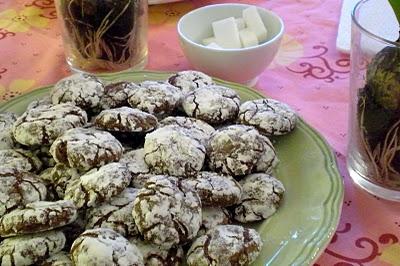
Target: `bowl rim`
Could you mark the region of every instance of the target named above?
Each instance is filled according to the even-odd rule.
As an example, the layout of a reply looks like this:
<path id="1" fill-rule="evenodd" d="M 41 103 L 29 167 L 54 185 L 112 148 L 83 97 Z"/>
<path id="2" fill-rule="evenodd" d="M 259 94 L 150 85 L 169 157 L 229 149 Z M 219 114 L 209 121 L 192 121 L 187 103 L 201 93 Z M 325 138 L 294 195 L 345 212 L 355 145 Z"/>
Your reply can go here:
<path id="1" fill-rule="evenodd" d="M 272 43 L 278 40 L 282 37 L 285 30 L 285 26 L 283 20 L 279 15 L 272 11 L 262 7 L 255 5 L 248 4 L 230 3 L 223 3 L 221 4 L 213 4 L 204 6 L 193 10 L 187 13 L 180 18 L 177 24 L 177 31 L 180 37 L 190 44 L 203 49 L 222 52 L 230 53 L 234 52 L 254 50 L 263 47 L 267 46 Z M 228 49 L 220 48 L 208 47 L 204 45 L 195 42 L 191 40 L 184 35 L 181 30 L 182 24 L 184 19 L 193 14 L 205 9 L 209 9 L 217 7 L 221 7 L 222 6 L 239 6 L 244 8 L 249 7 L 255 6 L 259 10 L 261 10 L 276 18 L 281 26 L 279 32 L 269 40 L 260 44 L 254 46 L 243 48 Z"/>

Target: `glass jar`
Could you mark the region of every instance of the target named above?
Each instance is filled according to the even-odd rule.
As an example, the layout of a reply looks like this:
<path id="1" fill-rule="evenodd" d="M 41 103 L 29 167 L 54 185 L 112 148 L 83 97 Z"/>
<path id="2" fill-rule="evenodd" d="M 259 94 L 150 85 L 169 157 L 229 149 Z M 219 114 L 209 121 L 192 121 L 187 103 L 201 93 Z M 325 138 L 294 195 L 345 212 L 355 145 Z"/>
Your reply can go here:
<path id="1" fill-rule="evenodd" d="M 386 199 L 400 201 L 400 44 L 396 42 L 398 35 L 398 28 L 394 14 L 388 4 L 387 8 L 376 9 L 376 5 L 385 4 L 378 0 L 363 0 L 357 4 L 352 15 L 351 75 L 350 82 L 349 142 L 348 149 L 347 164 L 350 175 L 354 182 L 372 194 Z M 388 23 L 376 23 L 376 21 L 390 21 L 382 16 L 389 16 L 393 18 L 394 26 L 392 31 L 388 31 Z M 387 39 L 379 37 L 383 34 L 391 37 Z"/>
<path id="2" fill-rule="evenodd" d="M 147 0 L 56 0 L 56 5 L 58 17 L 61 25 L 64 44 L 64 48 L 67 62 L 73 70 L 93 73 L 108 72 L 116 72 L 131 69 L 141 69 L 147 64 L 147 32 L 148 22 L 147 18 L 148 12 Z"/>

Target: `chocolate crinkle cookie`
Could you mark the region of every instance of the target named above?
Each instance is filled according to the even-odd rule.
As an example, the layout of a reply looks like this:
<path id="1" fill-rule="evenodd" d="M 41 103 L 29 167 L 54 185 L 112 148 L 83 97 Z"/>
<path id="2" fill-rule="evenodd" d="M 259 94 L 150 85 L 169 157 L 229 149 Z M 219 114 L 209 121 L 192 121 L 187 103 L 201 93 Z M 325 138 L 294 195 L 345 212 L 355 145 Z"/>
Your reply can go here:
<path id="1" fill-rule="evenodd" d="M 184 256 L 184 252 L 182 247 L 180 246 L 165 247 L 157 245 L 147 242 L 142 239 L 138 237 L 133 237 L 128 240 L 132 243 L 136 245 L 141 252 L 143 256 L 144 262 L 146 266 L 178 266 L 182 265 Z"/>
<path id="2" fill-rule="evenodd" d="M 39 264 L 51 256 L 61 251 L 65 244 L 65 235 L 60 231 L 48 231 L 44 232 L 13 237 L 4 239 L 0 244 L 0 259 L 1 265 L 37 265 Z"/>
<path id="3" fill-rule="evenodd" d="M 173 112 L 177 106 L 182 95 L 179 89 L 165 82 L 151 81 L 145 81 L 139 84 L 140 88 L 130 90 L 128 101 L 131 106 L 154 115 L 158 117 L 163 117 L 167 116 Z"/>
<path id="4" fill-rule="evenodd" d="M 235 120 L 239 111 L 240 101 L 239 95 L 233 90 L 229 88 L 217 85 L 212 85 L 199 88 L 187 94 L 182 101 L 182 105 L 184 110 L 188 116 L 197 118 L 205 121 L 211 124 L 221 124 L 226 122 Z"/>
<path id="5" fill-rule="evenodd" d="M 93 169 L 76 179 L 73 179 L 68 182 L 65 192 L 64 199 L 72 200 L 77 207 L 78 208 L 95 206 L 102 202 L 109 201 L 115 196 L 119 194 L 128 186 L 131 181 L 130 173 L 125 165 L 117 162 L 113 162 L 103 166 L 97 169 Z"/>
<path id="6" fill-rule="evenodd" d="M 266 219 L 275 213 L 279 207 L 285 191 L 283 184 L 276 178 L 270 175 L 262 173 L 257 173 L 246 176 L 240 182 L 243 188 L 242 202 L 234 208 L 234 219 L 240 222 L 244 223 L 258 221 Z"/>
<path id="7" fill-rule="evenodd" d="M 52 104 L 56 104 L 69 102 L 87 111 L 95 111 L 100 109 L 100 100 L 104 93 L 104 86 L 102 82 L 96 77 L 88 74 L 77 73 L 60 80 L 56 83 L 51 93 Z"/>
<path id="8" fill-rule="evenodd" d="M 135 188 L 126 188 L 123 192 L 116 196 L 112 198 L 110 202 L 105 202 L 95 207 L 91 208 L 86 211 L 86 229 L 103 228 L 110 228 L 124 236 L 134 236 L 138 235 L 138 230 L 132 215 L 133 204 L 139 190 Z"/>
<path id="9" fill-rule="evenodd" d="M 195 237 L 200 227 L 202 218 L 200 198 L 196 192 L 180 186 L 178 178 L 159 175 L 150 178 L 139 192 L 134 202 L 134 207 L 132 212 L 136 225 L 146 241 L 169 248 L 174 245 L 186 243 Z"/>
<path id="10" fill-rule="evenodd" d="M 238 121 L 242 124 L 253 126 L 257 128 L 262 134 L 269 136 L 282 135 L 286 134 L 290 132 L 295 128 L 297 120 L 297 116 L 295 112 L 286 104 L 272 99 L 259 99 L 245 102 L 241 105 L 238 117 Z"/>
<path id="11" fill-rule="evenodd" d="M 0 112 L 0 150 L 6 149 L 10 149 L 14 147 L 14 141 L 12 133 L 12 127 L 14 123 L 17 119 L 17 115 L 13 113 L 9 112 Z"/>
<path id="12" fill-rule="evenodd" d="M 36 173 L 40 172 L 42 167 L 42 163 L 40 159 L 32 152 L 27 150 L 19 149 L 5 149 L 0 151 L 0 167 L 9 169 L 13 169 L 17 171 L 24 172 L 32 172 Z"/>
<path id="13" fill-rule="evenodd" d="M 57 163 L 63 163 L 69 167 L 76 168 L 81 171 L 89 170 L 89 169 L 103 165 L 109 162 L 118 161 L 121 157 L 123 152 L 123 148 L 120 142 L 111 134 L 107 132 L 98 130 L 91 128 L 75 128 L 67 131 L 55 140 L 50 149 L 50 151 Z"/>
<path id="14" fill-rule="evenodd" d="M 237 225 L 220 225 L 208 231 L 205 235 L 201 236 L 194 241 L 187 254 L 187 262 L 189 266 L 205 266 L 212 265 L 225 266 L 248 265 L 255 261 L 263 245 L 262 240 L 256 230 L 247 228 Z"/>
<path id="15" fill-rule="evenodd" d="M 165 126 L 154 131 L 146 135 L 144 144 L 145 160 L 151 171 L 158 174 L 164 174 L 176 176 L 181 176 L 185 177 L 190 176 L 195 176 L 200 171 L 203 166 L 205 158 L 205 148 L 203 144 L 192 136 L 190 131 L 184 128 L 173 126 Z"/>
<path id="16" fill-rule="evenodd" d="M 77 209 L 71 201 L 58 201 L 54 202 L 44 201 L 37 201 L 26 205 L 23 209 L 14 210 L 4 215 L 0 219 L 0 237 L 8 237 L 18 235 L 36 233 L 50 230 L 61 227 L 74 221 L 77 217 Z"/>
<path id="17" fill-rule="evenodd" d="M 26 146 L 43 145 L 49 145 L 58 137 L 71 128 L 80 127 L 84 126 L 87 122 L 87 116 L 85 111 L 80 108 L 69 103 L 62 103 L 64 104 L 50 105 L 40 105 L 37 107 L 28 110 L 17 119 L 13 126 L 13 134 L 16 141 Z"/>
<path id="18" fill-rule="evenodd" d="M 232 177 L 227 175 L 223 175 L 212 172 L 204 171 L 199 172 L 195 178 L 185 179 L 181 181 L 182 186 L 191 189 L 195 191 L 199 194 L 203 206 L 207 206 L 222 207 L 230 206 L 236 204 L 240 202 L 242 194 L 242 188 L 240 184 Z"/>
<path id="19" fill-rule="evenodd" d="M 40 181 L 38 177 L 31 173 L 24 173 L 18 172 L 11 170 L 12 171 L 5 170 L 0 168 L 0 177 L 2 185 L 0 187 L 0 216 L 19 208 L 23 208 L 27 204 L 38 201 L 45 200 L 47 195 L 47 189 L 44 183 Z"/>
<path id="20" fill-rule="evenodd" d="M 144 266 L 143 257 L 141 253 L 136 246 L 128 241 L 128 240 L 118 233 L 108 228 L 99 228 L 95 229 L 87 230 L 80 235 L 74 242 L 71 248 L 70 254 L 74 265 L 104 265 L 127 266 Z"/>
<path id="21" fill-rule="evenodd" d="M 113 132 L 114 131 L 120 132 L 135 133 L 145 133 L 149 132 L 153 130 L 157 127 L 158 121 L 155 116 L 137 109 L 126 107 L 114 108 L 116 109 L 103 110 L 95 119 L 94 124 L 97 128 L 104 130 Z"/>
<path id="22" fill-rule="evenodd" d="M 103 110 L 114 108 L 122 107 L 124 106 L 128 106 L 128 98 L 130 90 L 137 89 L 138 87 L 139 86 L 132 82 L 122 81 L 120 82 L 113 83 L 107 84 L 104 88 L 104 93 L 101 98 L 100 100 L 100 104 Z"/>
<path id="23" fill-rule="evenodd" d="M 277 160 L 275 150 L 270 142 L 266 143 L 266 137 L 262 136 L 255 128 L 242 125 L 232 125 L 218 129 L 211 137 L 207 147 L 208 165 L 211 170 L 235 176 L 243 176 L 251 173 L 259 169 L 269 169 L 277 164 Z"/>
<path id="24" fill-rule="evenodd" d="M 204 86 L 213 85 L 214 83 L 211 77 L 199 71 L 188 70 L 186 71 L 181 71 L 175 74 L 174 74 L 168 78 L 168 83 L 180 89 L 184 95 L 196 89 Z"/>
<path id="25" fill-rule="evenodd" d="M 167 117 L 159 122 L 159 128 L 166 126 L 178 126 L 186 129 L 190 131 L 190 135 L 194 138 L 198 140 L 205 146 L 207 142 L 211 135 L 215 130 L 212 126 L 205 122 L 201 120 L 189 117 L 178 116 L 174 117 L 175 116 L 169 116 L 171 117 Z"/>

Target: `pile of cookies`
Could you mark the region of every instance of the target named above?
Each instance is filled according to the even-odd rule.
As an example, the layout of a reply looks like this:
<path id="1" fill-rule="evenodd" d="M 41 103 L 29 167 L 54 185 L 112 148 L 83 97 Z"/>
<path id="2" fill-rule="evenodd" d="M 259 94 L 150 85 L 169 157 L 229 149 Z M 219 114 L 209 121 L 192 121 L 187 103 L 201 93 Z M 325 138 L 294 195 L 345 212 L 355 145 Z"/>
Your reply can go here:
<path id="1" fill-rule="evenodd" d="M 297 116 L 287 105 L 271 99 L 261 99 L 241 103 L 239 95 L 232 89 L 215 84 L 209 76 L 195 71 L 183 71 L 175 74 L 165 81 L 147 81 L 137 84 L 130 82 L 105 83 L 96 77 L 85 74 L 75 74 L 59 81 L 51 91 L 50 97 L 32 102 L 21 116 L 10 113 L 0 113 L 0 226 L 0 265 L 182 265 L 250 265 L 257 257 L 263 245 L 260 235 L 254 230 L 238 224 L 261 221 L 273 215 L 280 205 L 285 190 L 281 182 L 271 174 L 279 161 L 269 137 L 287 134 L 295 128 Z"/>

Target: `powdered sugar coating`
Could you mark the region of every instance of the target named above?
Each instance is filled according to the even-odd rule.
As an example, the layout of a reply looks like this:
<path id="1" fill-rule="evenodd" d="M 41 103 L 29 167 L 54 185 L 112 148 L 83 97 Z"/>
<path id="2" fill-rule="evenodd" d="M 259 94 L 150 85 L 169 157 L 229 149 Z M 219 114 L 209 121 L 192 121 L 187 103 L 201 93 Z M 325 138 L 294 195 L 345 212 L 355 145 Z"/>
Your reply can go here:
<path id="1" fill-rule="evenodd" d="M 3 265 L 37 265 L 41 261 L 61 251 L 65 244 L 65 237 L 63 233 L 59 231 L 48 231 L 44 232 L 13 237 L 5 239 L 0 243 L 0 260 Z"/>
<path id="2" fill-rule="evenodd" d="M 209 231 L 204 235 L 195 240 L 189 250 L 187 256 L 187 262 L 189 266 L 207 266 L 211 265 L 218 266 L 250 265 L 257 257 L 262 247 L 262 241 L 258 233 L 253 229 L 247 228 L 237 225 L 219 225 Z"/>
<path id="3" fill-rule="evenodd" d="M 135 245 L 131 243 L 121 235 L 111 229 L 103 228 L 99 228 L 97 229 L 87 230 L 80 235 L 74 242 L 70 251 L 72 260 L 75 265 L 108 265 L 131 266 L 144 266 L 143 257 L 141 253 Z"/>
<path id="4" fill-rule="evenodd" d="M 94 123 L 96 127 L 105 130 L 109 131 L 128 132 L 145 133 L 154 130 L 157 126 L 158 121 L 156 117 L 148 113 L 133 108 L 127 107 L 114 108 L 116 109 L 103 110 L 96 118 Z"/>
<path id="5" fill-rule="evenodd" d="M 18 208 L 23 208 L 26 204 L 38 201 L 45 200 L 47 193 L 47 189 L 44 183 L 41 182 L 35 174 L 29 173 L 9 172 L 3 171 L 0 175 L 0 177 L 2 184 L 0 187 L 0 216 Z"/>
<path id="6" fill-rule="evenodd" d="M 143 256 L 145 265 L 148 266 L 177 266 L 182 265 L 183 260 L 184 256 L 184 252 L 181 246 L 175 246 L 168 248 L 157 245 L 144 241 L 138 237 L 134 237 L 129 239 L 130 242 L 136 245 L 141 252 Z"/>
<path id="7" fill-rule="evenodd" d="M 95 167 L 100 166 L 113 161 L 118 161 L 122 155 L 123 148 L 120 142 L 108 132 L 101 131 L 91 128 L 75 128 L 69 130 L 55 140 L 50 149 L 50 151 L 57 163 L 62 163 L 70 167 L 80 170 L 88 170 Z"/>
<path id="8" fill-rule="evenodd" d="M 229 88 L 217 85 L 210 86 L 202 87 L 187 94 L 182 101 L 182 105 L 185 112 L 188 116 L 194 117 L 205 121 L 211 124 L 219 124 L 236 119 L 239 110 L 240 98 L 238 94 L 233 90 Z"/>
<path id="9" fill-rule="evenodd" d="M 268 169 L 276 164 L 275 151 L 270 142 L 267 143 L 265 139 L 259 134 L 257 130 L 252 127 L 241 125 L 232 125 L 218 129 L 211 137 L 207 147 L 208 165 L 211 170 L 224 173 L 235 176 L 241 176 L 252 173 L 257 169 Z"/>
<path id="10" fill-rule="evenodd" d="M 233 205 L 239 203 L 241 199 L 242 191 L 241 185 L 234 179 L 230 176 L 217 174 L 218 173 L 203 171 L 199 172 L 195 178 L 185 179 L 181 181 L 182 186 L 186 187 L 195 191 L 199 194 L 203 206 L 225 207 Z"/>
<path id="11" fill-rule="evenodd" d="M 36 108 L 42 105 L 48 105 L 52 104 L 52 100 L 50 95 L 47 95 L 42 98 L 35 100 L 29 103 L 26 109 L 26 111 L 30 109 Z"/>
<path id="12" fill-rule="evenodd" d="M 24 234 L 28 234 L 47 231 L 63 226 L 72 222 L 77 218 L 77 209 L 71 201 L 58 201 L 54 202 L 44 201 L 37 201 L 26 205 L 24 209 L 14 210 L 0 217 L 0 236 L 6 237 Z"/>
<path id="13" fill-rule="evenodd" d="M 124 236 L 134 236 L 138 234 L 138 230 L 135 224 L 132 214 L 133 204 L 138 192 L 138 189 L 132 188 L 127 188 L 118 195 L 112 198 L 110 202 L 105 202 L 100 205 L 87 210 L 86 215 L 86 229 L 100 228 L 110 228 Z"/>
<path id="14" fill-rule="evenodd" d="M 47 169 L 40 174 L 40 179 L 42 180 L 53 188 L 59 198 L 63 198 L 64 196 L 65 190 L 67 185 L 70 180 L 79 178 L 80 176 L 79 172 L 75 169 L 74 168 L 70 168 L 63 164 L 56 164 L 54 167 Z"/>
<path id="15" fill-rule="evenodd" d="M 42 163 L 38 157 L 34 155 L 31 151 L 20 149 L 5 149 L 0 151 L 0 166 L 4 168 L 13 169 L 17 171 L 28 172 L 39 172 L 42 166 Z"/>
<path id="16" fill-rule="evenodd" d="M 182 91 L 183 95 L 185 95 L 190 92 L 196 89 L 204 86 L 213 85 L 214 83 L 211 77 L 203 73 L 198 71 L 189 70 L 187 71 L 181 71 L 175 74 L 174 74 L 168 78 L 168 83 L 172 84 L 173 86 L 177 87 Z"/>
<path id="17" fill-rule="evenodd" d="M 179 101 L 182 97 L 181 91 L 175 87 L 165 82 L 149 81 L 145 81 L 139 84 L 140 88 L 136 88 L 130 91 L 128 100 L 129 104 L 133 107 L 157 116 L 158 117 L 162 117 L 172 113 L 177 106 Z"/>
<path id="18" fill-rule="evenodd" d="M 196 236 L 200 226 L 202 217 L 201 208 L 201 202 L 197 193 L 180 186 L 178 178 L 160 175 L 154 176 L 148 180 L 143 188 L 139 192 L 134 202 L 134 206 L 132 214 L 140 232 L 143 236 L 145 240 L 157 245 L 161 245 L 168 248 L 173 245 L 186 243 Z"/>
<path id="19" fill-rule="evenodd" d="M 177 117 L 171 116 L 167 117 L 159 122 L 159 128 L 166 126 L 170 126 L 172 125 L 181 127 L 186 129 L 190 131 L 190 135 L 194 138 L 198 140 L 204 145 L 206 144 L 211 135 L 215 130 L 212 126 L 201 120 L 189 117 L 175 116 Z"/>
<path id="20" fill-rule="evenodd" d="M 80 107 L 85 110 L 92 110 L 100 108 L 100 100 L 104 93 L 104 85 L 99 79 L 94 76 L 86 74 L 81 73 L 77 73 L 62 79 L 56 83 L 51 93 L 52 104 L 56 104 L 70 102 L 75 105 Z"/>
<path id="21" fill-rule="evenodd" d="M 143 180 L 147 180 L 147 178 L 144 179 L 142 178 L 143 174 L 148 174 L 150 171 L 144 159 L 145 155 L 143 147 L 142 149 L 132 150 L 124 153 L 121 158 L 119 162 L 125 164 L 130 172 L 132 177 L 131 184 L 132 186 L 137 188 L 141 188 L 144 184 Z"/>
<path id="22" fill-rule="evenodd" d="M 123 81 L 121 82 L 111 83 L 106 85 L 104 89 L 104 93 L 101 98 L 100 100 L 100 104 L 103 110 L 107 109 L 116 108 L 124 106 L 128 106 L 128 101 L 129 91 L 133 89 L 137 89 L 138 87 L 139 86 L 132 82 Z"/>
<path id="23" fill-rule="evenodd" d="M 74 179 L 69 182 L 66 187 L 64 199 L 68 199 L 73 201 L 77 208 L 88 207 L 92 207 L 102 202 L 109 201 L 113 197 L 120 193 L 130 184 L 131 177 L 126 165 L 116 162 L 105 165 L 97 169 L 92 169 L 83 175 L 78 179 Z"/>
<path id="24" fill-rule="evenodd" d="M 72 261 L 70 257 L 68 252 L 62 251 L 52 255 L 44 261 L 39 264 L 39 266 L 73 266 Z"/>
<path id="25" fill-rule="evenodd" d="M 255 173 L 247 176 L 239 182 L 243 187 L 243 191 L 242 202 L 234 208 L 234 219 L 243 223 L 257 221 L 266 219 L 275 213 L 279 207 L 285 191 L 283 184 L 276 178 L 270 175 L 262 173 Z"/>
<path id="26" fill-rule="evenodd" d="M 17 119 L 17 115 L 13 113 L 9 112 L 0 112 L 0 150 L 6 149 L 10 149 L 14 147 L 14 142 L 12 134 L 12 127 L 14 123 Z"/>
<path id="27" fill-rule="evenodd" d="M 246 125 L 250 125 L 255 127 L 263 134 L 268 135 L 266 136 L 282 135 L 286 134 L 290 132 L 295 128 L 297 120 L 297 116 L 295 112 L 286 104 L 272 99 L 256 99 L 258 100 L 247 101 L 241 105 L 238 118 L 239 122 Z"/>
<path id="28" fill-rule="evenodd" d="M 258 160 L 256 168 L 256 171 L 259 172 L 272 173 L 273 169 L 279 164 L 279 160 L 276 154 L 276 151 L 272 143 L 267 136 L 259 135 L 259 140 L 263 143 L 264 151 Z"/>
<path id="29" fill-rule="evenodd" d="M 40 105 L 37 107 L 28 110 L 17 119 L 13 126 L 13 134 L 16 140 L 20 143 L 27 146 L 40 145 L 47 145 L 53 143 L 54 140 L 68 130 L 72 128 L 84 126 L 87 122 L 87 116 L 85 111 L 80 108 L 69 103 L 62 103 L 64 104 L 50 105 Z"/>
<path id="30" fill-rule="evenodd" d="M 231 223 L 231 219 L 229 211 L 227 209 L 218 207 L 203 207 L 202 210 L 202 223 L 197 236 L 199 236 L 203 235 L 209 230 L 214 228 L 218 225 L 223 225 Z"/>
<path id="31" fill-rule="evenodd" d="M 175 176 L 193 176 L 197 174 L 203 166 L 205 157 L 205 148 L 201 142 L 193 138 L 189 130 L 174 126 L 167 126 L 158 129 L 146 135 L 144 146 L 145 160 L 150 170 L 158 174 L 165 174 Z"/>

